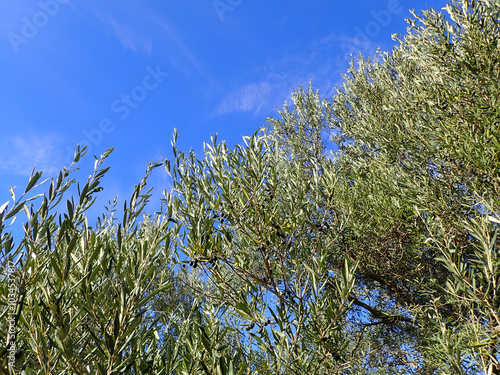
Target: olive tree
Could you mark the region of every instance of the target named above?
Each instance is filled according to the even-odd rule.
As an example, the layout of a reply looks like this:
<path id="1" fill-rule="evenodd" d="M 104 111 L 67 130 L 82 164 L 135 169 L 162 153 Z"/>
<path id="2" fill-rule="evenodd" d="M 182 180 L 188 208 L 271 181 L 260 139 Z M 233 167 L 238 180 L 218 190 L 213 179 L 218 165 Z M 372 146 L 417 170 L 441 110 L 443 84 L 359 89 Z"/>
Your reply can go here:
<path id="1" fill-rule="evenodd" d="M 214 138 L 201 158 L 175 150 L 168 168 L 174 180 L 173 191 L 167 195 L 183 238 L 176 244 L 194 267 L 200 267 L 218 291 L 210 295 L 239 317 L 251 343 L 247 355 L 257 358 L 255 370 L 265 373 L 448 373 L 477 374 L 480 370 L 498 374 L 498 289 L 499 159 L 499 2 L 483 1 L 452 1 L 446 8 L 448 16 L 430 9 L 410 20 L 407 34 L 392 51 L 353 62 L 333 100 L 321 100 L 317 92 L 298 89 L 292 96 L 293 103 L 280 111 L 281 119 L 269 119 L 269 126 L 231 149 Z"/>
<path id="2" fill-rule="evenodd" d="M 77 198 L 63 199 L 73 187 L 75 180 L 70 178 L 85 150 L 77 150 L 73 166 L 60 172 L 57 177 L 40 182 L 42 172 L 33 172 L 23 195 L 18 198 L 12 188 L 12 202 L 8 202 L 0 208 L 1 258 L 3 268 L 1 302 L 4 307 L 0 315 L 0 329 L 3 342 L 0 351 L 2 373 L 51 374 L 149 374 L 196 373 L 204 356 L 205 368 L 215 371 L 222 366 L 245 365 L 238 357 L 238 342 L 223 330 L 218 318 L 211 310 L 211 303 L 187 289 L 186 285 L 194 284 L 195 276 L 188 278 L 176 273 L 171 241 L 175 234 L 168 214 L 144 215 L 144 209 L 151 195 L 151 189 L 146 190 L 147 178 L 158 163 L 149 165 L 146 175 L 135 188 L 130 200 L 124 202 L 122 219 L 115 218 L 116 198 L 92 226 L 86 214 L 102 187 L 101 181 L 109 167 L 100 168 L 111 149 L 95 161 L 94 171 L 83 186 L 77 185 Z M 24 212 L 27 218 L 23 224 L 24 236 L 18 240 L 18 235 L 8 231 L 9 223 Z M 46 192 L 28 197 L 32 191 L 42 189 L 48 184 Z M 229 350 L 220 345 L 226 342 L 234 345 Z"/>
<path id="3" fill-rule="evenodd" d="M 500 221 L 499 103 L 500 47 L 500 3 L 492 0 L 452 0 L 444 13 L 428 10 L 414 16 L 404 37 L 395 36 L 398 45 L 391 51 L 353 60 L 342 85 L 331 99 L 324 99 L 312 88 L 295 90 L 289 103 L 265 127 L 232 148 L 213 137 L 201 156 L 178 149 L 174 132 L 173 157 L 151 165 L 124 208 L 123 219 L 114 218 L 114 204 L 91 226 L 85 214 L 99 190 L 106 170 L 99 168 L 108 153 L 96 161 L 95 170 L 76 197 L 62 200 L 72 185 L 71 169 L 62 171 L 41 196 L 26 198 L 41 178 L 41 172 L 33 172 L 24 196 L 0 208 L 1 260 L 8 274 L 2 278 L 0 329 L 6 342 L 0 350 L 3 372 L 22 369 L 28 373 L 123 374 L 398 374 L 499 374 L 500 321 L 498 233 Z M 161 211 L 153 215 L 143 215 L 148 199 L 147 176 L 162 163 L 171 177 L 171 188 L 166 189 Z M 6 222 L 25 212 L 24 237 L 17 244 Z"/>
<path id="4" fill-rule="evenodd" d="M 374 254 L 385 263 L 377 262 L 376 258 L 362 264 L 377 271 L 376 282 L 386 287 L 396 300 L 407 306 L 419 325 L 419 352 L 426 372 L 476 373 L 481 369 L 488 373 L 500 373 L 498 365 L 498 277 L 500 269 L 498 261 L 499 167 L 499 95 L 500 53 L 499 25 L 500 3 L 492 1 L 452 1 L 446 8 L 449 17 L 430 9 L 410 22 L 408 33 L 391 53 L 378 54 L 375 60 L 359 59 L 357 66 L 352 65 L 345 79 L 344 88 L 333 97 L 335 141 L 341 151 L 338 160 L 344 175 L 352 180 L 351 193 L 360 198 L 356 216 L 360 218 L 354 241 L 367 249 L 364 255 Z"/>

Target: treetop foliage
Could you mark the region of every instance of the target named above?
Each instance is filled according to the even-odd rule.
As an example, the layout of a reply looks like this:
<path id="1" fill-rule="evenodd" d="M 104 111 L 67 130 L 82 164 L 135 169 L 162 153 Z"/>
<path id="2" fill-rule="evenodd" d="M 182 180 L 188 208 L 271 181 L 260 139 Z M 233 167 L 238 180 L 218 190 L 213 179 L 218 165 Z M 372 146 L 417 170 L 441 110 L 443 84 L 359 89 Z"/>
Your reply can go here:
<path id="1" fill-rule="evenodd" d="M 2 279 L 0 329 L 5 339 L 0 350 L 3 372 L 50 374 L 475 374 L 500 374 L 500 267 L 498 234 L 500 221 L 500 110 L 499 99 L 500 51 L 500 2 L 485 0 L 451 0 L 444 14 L 431 9 L 413 15 L 405 37 L 393 36 L 399 44 L 391 51 L 353 60 L 342 85 L 331 99 L 323 99 L 312 87 L 296 89 L 277 117 L 233 149 L 213 137 L 201 156 L 177 149 L 175 132 L 172 144 L 173 158 L 152 163 L 123 208 L 123 218 L 116 217 L 116 199 L 91 226 L 85 214 L 99 192 L 107 168 L 101 167 L 109 152 L 96 159 L 95 169 L 76 197 L 66 198 L 73 170 L 85 151 L 77 149 L 74 165 L 44 183 L 49 189 L 40 196 L 28 197 L 41 178 L 42 172 L 32 173 L 25 194 L 0 208 L 1 259 L 6 272 Z M 171 175 L 171 187 L 165 191 L 160 212 L 148 215 L 144 211 L 152 195 L 147 183 L 149 174 L 161 166 Z M 24 238 L 17 239 L 7 230 L 9 221 L 25 213 Z"/>

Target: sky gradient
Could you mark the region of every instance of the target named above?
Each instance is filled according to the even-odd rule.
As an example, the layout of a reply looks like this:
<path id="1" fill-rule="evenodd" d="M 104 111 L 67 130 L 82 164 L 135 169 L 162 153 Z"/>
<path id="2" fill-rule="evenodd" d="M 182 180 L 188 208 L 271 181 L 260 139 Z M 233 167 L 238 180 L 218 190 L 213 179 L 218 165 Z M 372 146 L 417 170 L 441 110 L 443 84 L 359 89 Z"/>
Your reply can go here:
<path id="1" fill-rule="evenodd" d="M 10 198 L 9 187 L 17 185 L 20 194 L 34 165 L 48 177 L 70 162 L 76 144 L 89 145 L 89 153 L 82 164 L 85 178 L 91 172 L 92 156 L 101 154 L 110 147 L 116 147 L 107 164 L 112 167 L 105 180 L 101 203 L 118 196 L 121 201 L 129 197 L 133 187 L 142 178 L 147 162 L 171 155 L 170 139 L 175 127 L 181 135 L 177 146 L 186 151 L 193 148 L 199 155 L 213 133 L 230 145 L 241 142 L 242 135 L 249 135 L 265 124 L 267 116 L 275 116 L 294 88 L 312 83 L 323 97 L 331 97 L 350 61 L 350 54 L 372 56 L 377 49 L 390 50 L 394 44 L 390 34 L 405 34 L 410 9 L 442 8 L 447 1 L 385 0 L 359 1 L 331 1 L 170 0 L 165 2 L 146 0 L 108 0 L 99 2 L 80 0 L 3 0 L 0 4 L 0 114 L 0 206 Z M 166 172 L 156 172 L 150 181 L 158 193 L 169 188 Z"/>

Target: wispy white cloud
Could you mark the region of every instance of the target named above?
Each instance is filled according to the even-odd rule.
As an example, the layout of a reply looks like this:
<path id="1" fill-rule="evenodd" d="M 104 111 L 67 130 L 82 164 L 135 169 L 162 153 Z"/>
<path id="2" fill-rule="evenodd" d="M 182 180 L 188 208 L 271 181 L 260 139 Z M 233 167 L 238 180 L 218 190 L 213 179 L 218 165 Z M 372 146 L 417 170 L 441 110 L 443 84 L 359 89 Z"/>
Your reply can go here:
<path id="1" fill-rule="evenodd" d="M 374 39 L 360 33 L 353 32 L 352 36 L 341 34 L 328 34 L 312 43 L 309 49 L 300 54 L 286 56 L 279 60 L 271 61 L 256 69 L 259 76 L 265 75 L 265 79 L 255 82 L 245 82 L 235 89 L 229 92 L 221 101 L 215 114 L 222 115 L 234 112 L 258 112 L 263 110 L 270 111 L 281 105 L 289 98 L 292 91 L 300 86 L 305 87 L 312 81 L 313 88 L 319 90 L 321 96 L 328 98 L 335 94 L 337 87 L 341 87 L 343 82 L 342 73 L 346 72 L 352 56 L 356 61 L 360 54 L 367 56 L 374 56 L 379 46 Z"/>
<path id="2" fill-rule="evenodd" d="M 151 54 L 152 46 L 153 42 L 152 39 L 135 31 L 129 27 L 123 24 L 120 24 L 114 20 L 111 20 L 110 22 L 112 26 L 117 37 L 125 50 L 129 49 L 135 52 L 146 52 L 147 54 Z"/>
<path id="3" fill-rule="evenodd" d="M 213 87 L 218 86 L 218 83 L 214 80 L 206 73 L 201 64 L 199 60 L 193 52 L 191 48 L 181 39 L 164 17 L 162 17 L 156 13 L 151 11 L 148 16 L 149 20 L 155 24 L 158 28 L 162 30 L 162 35 L 168 35 L 170 40 L 180 51 L 185 58 L 189 63 L 198 73 L 202 77 Z M 178 64 L 172 62 L 179 69 L 183 68 Z"/>
<path id="4" fill-rule="evenodd" d="M 72 0 L 82 2 L 81 6 L 96 18 L 119 40 L 124 49 L 139 53 L 151 54 L 154 49 L 164 50 L 168 48 L 168 52 L 165 56 L 169 59 L 173 67 L 189 76 L 191 67 L 214 88 L 219 84 L 207 74 L 199 59 L 187 43 L 180 37 L 179 33 L 165 15 L 160 13 L 148 4 L 131 0 L 125 0 L 117 5 L 104 7 L 93 4 L 85 3 L 81 0 Z M 162 35 L 160 40 L 157 36 Z"/>
<path id="5" fill-rule="evenodd" d="M 220 115 L 238 111 L 243 112 L 253 111 L 257 112 L 265 106 L 272 97 L 272 92 L 277 88 L 272 86 L 269 82 L 261 82 L 259 83 L 249 84 L 238 89 L 234 92 L 226 96 L 218 107 L 217 114 Z"/>
<path id="6" fill-rule="evenodd" d="M 72 0 L 80 7 L 83 14 L 90 14 L 102 24 L 106 29 L 108 33 L 115 36 L 125 50 L 130 50 L 137 53 L 144 53 L 151 54 L 153 43 L 153 34 L 149 32 L 147 27 L 140 27 L 149 24 L 144 18 L 144 7 L 142 4 L 130 1 L 123 1 L 115 6 L 108 2 L 102 6 L 80 0 Z M 136 17 L 141 14 L 140 18 Z"/>
<path id="7" fill-rule="evenodd" d="M 349 57 L 345 55 L 340 44 L 348 41 L 331 35 L 311 45 L 310 50 L 303 54 L 287 56 L 279 60 L 270 62 L 257 68 L 258 75 L 264 75 L 265 79 L 258 82 L 247 82 L 228 93 L 222 100 L 214 115 L 222 115 L 234 112 L 252 112 L 256 113 L 264 111 L 269 112 L 282 105 L 284 101 L 289 99 L 291 92 L 300 86 L 305 87 L 311 82 L 314 88 L 319 90 L 322 97 L 329 97 L 334 94 L 336 86 L 341 84 L 341 73 L 345 72 Z M 363 50 L 370 47 L 363 44 Z"/>
<path id="8" fill-rule="evenodd" d="M 29 175 L 35 166 L 37 170 L 43 170 L 45 174 L 52 175 L 59 171 L 58 145 L 60 143 L 57 136 L 32 133 L 32 134 L 5 136 L 0 139 L 0 169 L 2 172 L 15 174 L 24 176 Z"/>
<path id="9" fill-rule="evenodd" d="M 334 48 L 338 48 L 340 53 L 337 54 L 336 60 L 337 64 L 347 64 L 351 59 L 351 54 L 354 59 L 358 58 L 360 53 L 365 56 L 372 56 L 380 46 L 371 40 L 369 39 L 358 36 L 348 36 L 344 34 L 339 35 L 335 34 L 331 34 L 317 41 L 315 48 L 318 52 L 320 52 Z"/>

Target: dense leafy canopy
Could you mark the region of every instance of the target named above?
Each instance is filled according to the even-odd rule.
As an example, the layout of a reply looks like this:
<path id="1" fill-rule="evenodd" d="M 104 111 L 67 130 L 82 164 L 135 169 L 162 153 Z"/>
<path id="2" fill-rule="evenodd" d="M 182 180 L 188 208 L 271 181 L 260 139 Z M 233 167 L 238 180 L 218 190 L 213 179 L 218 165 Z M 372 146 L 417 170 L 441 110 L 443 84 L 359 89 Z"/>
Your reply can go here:
<path id="1" fill-rule="evenodd" d="M 75 198 L 62 199 L 72 184 L 73 165 L 49 182 L 49 189 L 39 197 L 25 198 L 42 176 L 34 171 L 24 195 L 0 210 L 0 230 L 3 264 L 1 330 L 5 339 L 0 350 L 3 373 L 13 362 L 12 370 L 43 374 L 399 374 L 500 374 L 500 267 L 498 234 L 500 221 L 500 89 L 500 3 L 487 0 L 455 0 L 446 7 L 447 16 L 430 9 L 410 20 L 408 33 L 391 52 L 353 61 L 342 86 L 331 100 L 322 99 L 312 88 L 296 90 L 277 119 L 270 119 L 267 126 L 232 149 L 214 137 L 201 157 L 180 151 L 172 141 L 174 159 L 153 163 L 123 209 L 123 218 L 116 218 L 116 200 L 91 227 L 86 216 L 107 169 L 100 168 L 108 153 L 96 160 L 95 170 Z M 163 165 L 171 177 L 172 187 L 165 192 L 161 211 L 153 215 L 142 214 L 151 194 L 146 190 L 149 173 Z M 24 237 L 16 244 L 12 233 L 7 233 L 8 221 L 25 212 Z M 85 152 L 77 150 L 75 164 Z"/>

